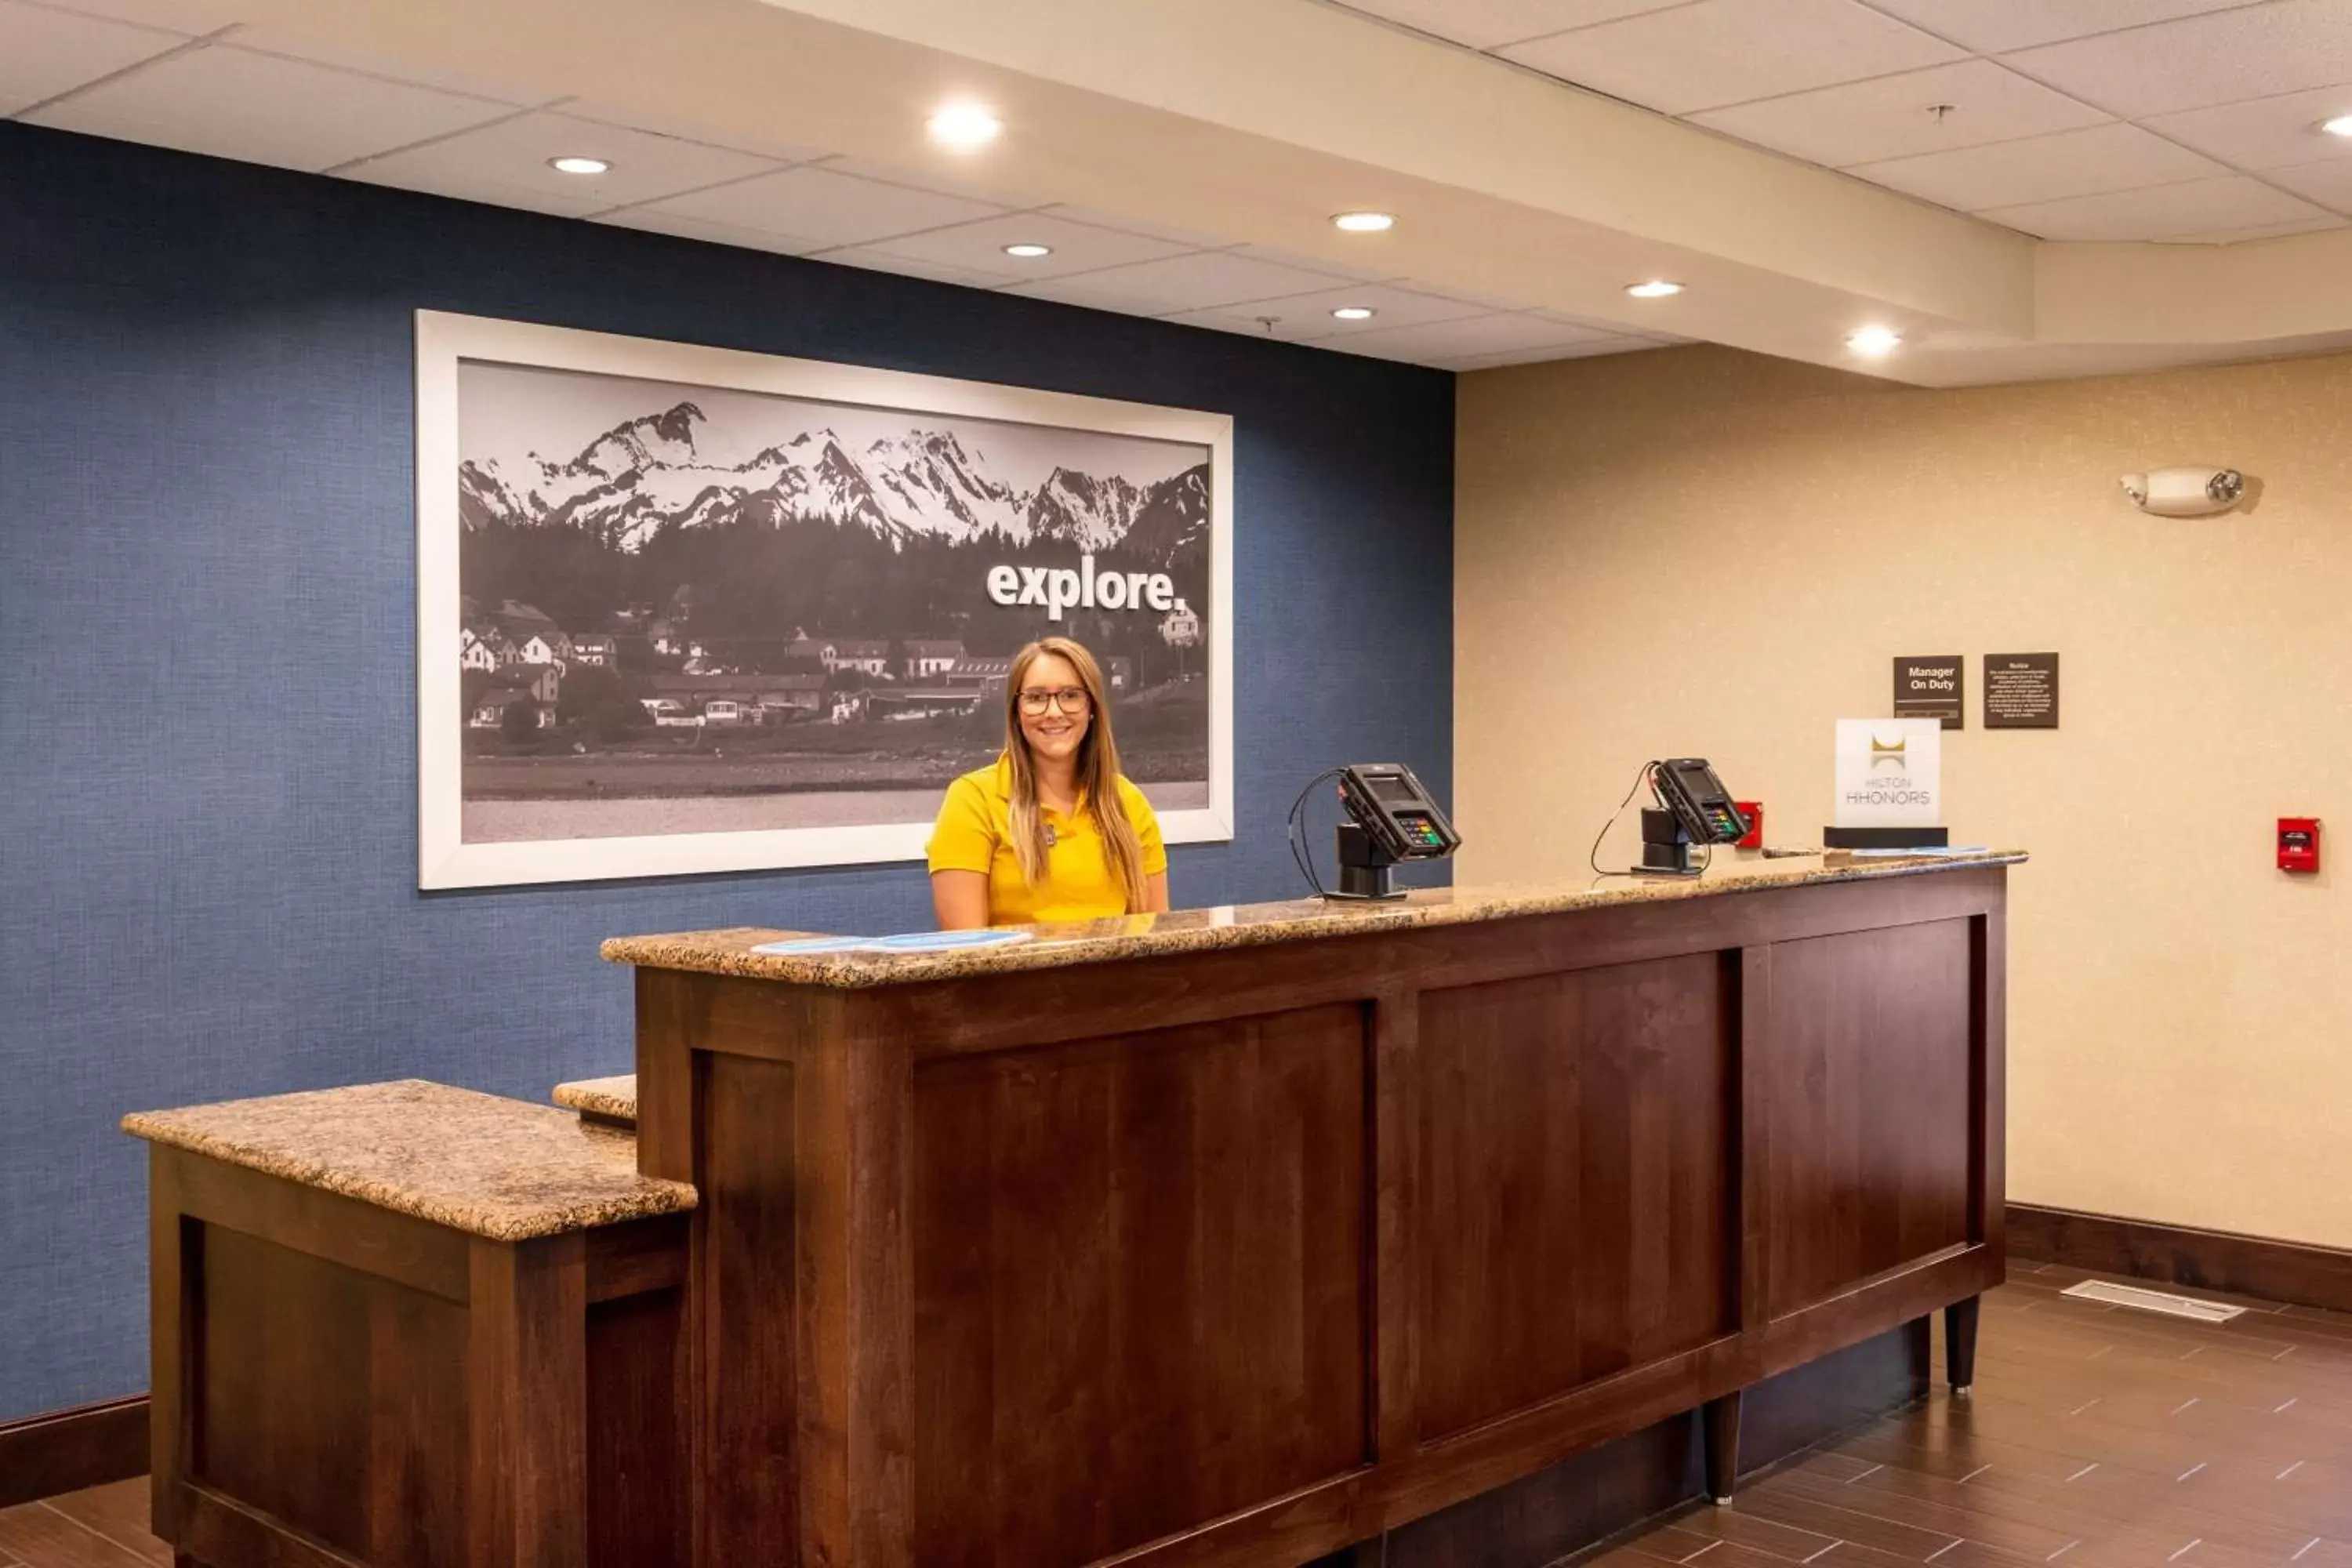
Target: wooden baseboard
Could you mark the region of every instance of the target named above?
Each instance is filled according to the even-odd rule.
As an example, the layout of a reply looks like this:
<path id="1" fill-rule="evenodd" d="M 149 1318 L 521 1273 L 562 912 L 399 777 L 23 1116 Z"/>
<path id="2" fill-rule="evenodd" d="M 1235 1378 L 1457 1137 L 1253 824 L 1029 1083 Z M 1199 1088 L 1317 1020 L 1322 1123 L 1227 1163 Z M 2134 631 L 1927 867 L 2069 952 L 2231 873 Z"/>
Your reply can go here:
<path id="1" fill-rule="evenodd" d="M 2006 1206 L 2008 1249 L 2012 1259 L 2053 1263 L 2269 1300 L 2352 1312 L 2352 1251 L 2284 1241 L 2011 1203 Z"/>
<path id="2" fill-rule="evenodd" d="M 145 1474 L 149 1465 L 149 1398 L 143 1394 L 0 1423 L 0 1509 Z"/>

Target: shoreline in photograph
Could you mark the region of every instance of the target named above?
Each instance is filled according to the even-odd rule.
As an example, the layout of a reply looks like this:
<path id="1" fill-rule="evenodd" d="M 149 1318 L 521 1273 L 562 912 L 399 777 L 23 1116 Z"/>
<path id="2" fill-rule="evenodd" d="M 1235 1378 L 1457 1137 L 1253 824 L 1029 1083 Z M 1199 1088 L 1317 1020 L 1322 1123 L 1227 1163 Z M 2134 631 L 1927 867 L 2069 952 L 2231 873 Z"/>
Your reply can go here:
<path id="1" fill-rule="evenodd" d="M 856 826 L 933 820 L 945 784 L 936 788 L 763 790 L 756 794 L 653 796 L 468 799 L 463 804 L 461 839 L 466 843 L 524 842 L 718 832 Z M 1156 811 L 1205 809 L 1210 802 L 1206 780 L 1143 783 L 1139 785 Z"/>
<path id="2" fill-rule="evenodd" d="M 986 745 L 952 752 L 935 748 L 909 754 L 786 752 L 730 756 L 624 752 L 467 758 L 463 765 L 462 797 L 467 808 L 483 802 L 625 801 L 688 798 L 736 798 L 813 793 L 873 794 L 941 789 L 961 774 L 992 763 L 999 748 Z M 1158 749 L 1128 758 L 1128 776 L 1147 786 L 1204 776 L 1207 758 L 1201 748 Z"/>

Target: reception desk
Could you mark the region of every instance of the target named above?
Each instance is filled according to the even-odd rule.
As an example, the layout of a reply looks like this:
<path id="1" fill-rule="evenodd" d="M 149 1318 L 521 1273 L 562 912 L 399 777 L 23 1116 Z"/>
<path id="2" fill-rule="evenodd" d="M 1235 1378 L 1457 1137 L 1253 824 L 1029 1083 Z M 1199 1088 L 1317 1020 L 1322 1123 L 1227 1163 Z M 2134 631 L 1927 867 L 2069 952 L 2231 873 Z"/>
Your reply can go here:
<path id="1" fill-rule="evenodd" d="M 1731 1489 L 1744 1388 L 1948 1308 L 1952 1381 L 1968 1381 L 1977 1297 L 2003 1278 L 2003 889 L 2010 854 L 1940 859 L 1769 862 L 1709 879 L 1528 891 L 1428 891 L 1394 905 L 1280 904 L 1050 928 L 1014 947 L 929 955 L 761 956 L 784 932 L 730 931 L 614 940 L 604 956 L 636 966 L 638 1173 L 694 1188 L 683 1293 L 693 1562 L 826 1568 L 1280 1568 L 1358 1542 L 1681 1412 L 1704 1409 L 1709 1489 Z"/>

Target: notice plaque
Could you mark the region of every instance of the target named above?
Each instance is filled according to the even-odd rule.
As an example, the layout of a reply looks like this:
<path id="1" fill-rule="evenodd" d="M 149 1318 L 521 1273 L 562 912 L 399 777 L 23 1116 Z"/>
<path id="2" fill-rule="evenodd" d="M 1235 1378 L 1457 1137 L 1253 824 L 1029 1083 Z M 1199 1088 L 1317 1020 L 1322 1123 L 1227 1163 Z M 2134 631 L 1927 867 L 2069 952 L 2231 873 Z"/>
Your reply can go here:
<path id="1" fill-rule="evenodd" d="M 1939 720 L 1944 730 L 1964 729 L 1964 658 L 1962 655 L 1899 657 L 1894 660 L 1894 717 Z"/>
<path id="2" fill-rule="evenodd" d="M 2055 653 L 1986 655 L 1984 686 L 1984 725 L 1986 729 L 2059 728 L 2059 656 Z"/>

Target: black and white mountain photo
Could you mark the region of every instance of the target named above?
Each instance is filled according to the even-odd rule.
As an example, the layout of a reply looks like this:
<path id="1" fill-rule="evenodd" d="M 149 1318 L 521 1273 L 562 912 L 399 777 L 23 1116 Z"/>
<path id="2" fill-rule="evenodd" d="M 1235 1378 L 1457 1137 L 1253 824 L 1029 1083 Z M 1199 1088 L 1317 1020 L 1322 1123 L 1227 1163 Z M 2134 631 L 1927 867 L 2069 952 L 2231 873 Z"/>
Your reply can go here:
<path id="1" fill-rule="evenodd" d="M 1052 632 L 1076 637 L 1103 663 L 1126 771 L 1163 810 L 1207 804 L 1212 452 L 1196 444 L 466 360 L 457 377 L 464 840 L 483 843 L 929 821 L 946 784 L 1002 749 L 1006 667 L 1023 643 Z M 1003 566 L 1084 579 L 1088 603 L 998 602 L 990 573 Z"/>

